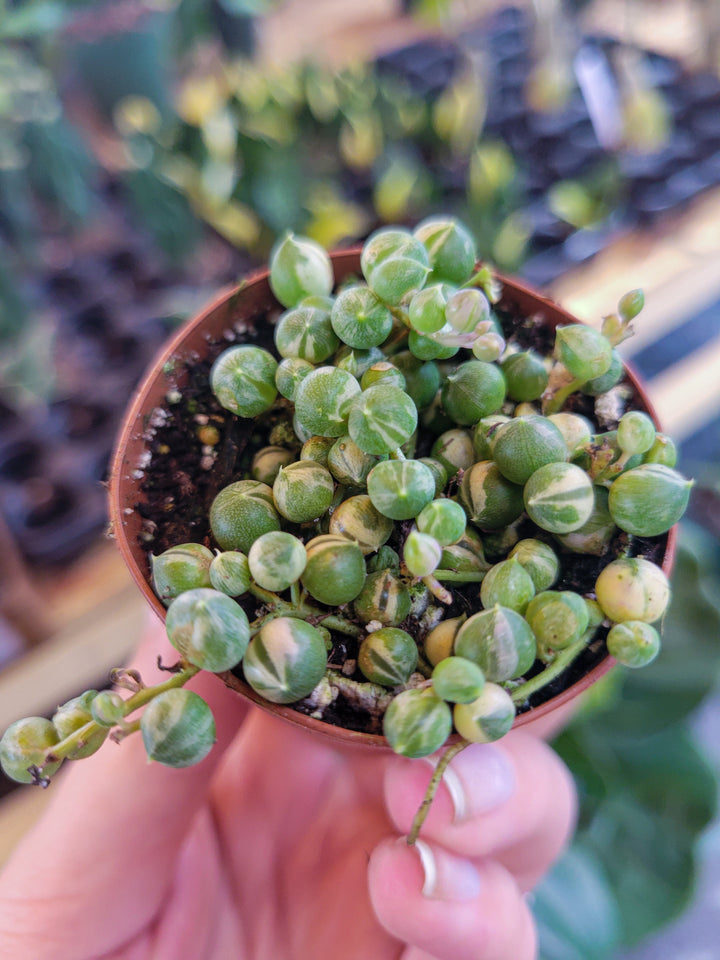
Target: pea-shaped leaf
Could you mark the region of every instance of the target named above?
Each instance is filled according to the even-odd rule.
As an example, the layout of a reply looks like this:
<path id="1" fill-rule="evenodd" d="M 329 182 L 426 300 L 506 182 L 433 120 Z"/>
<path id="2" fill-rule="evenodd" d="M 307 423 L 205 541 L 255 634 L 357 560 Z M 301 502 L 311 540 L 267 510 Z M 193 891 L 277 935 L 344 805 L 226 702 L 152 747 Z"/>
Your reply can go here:
<path id="1" fill-rule="evenodd" d="M 278 300 L 286 307 L 293 307 L 306 297 L 313 295 L 327 296 L 331 292 L 333 284 L 333 272 L 329 256 L 321 245 L 306 237 L 296 236 L 289 232 L 277 244 L 270 255 L 270 286 Z"/>
<path id="2" fill-rule="evenodd" d="M 366 571 L 362 551 L 357 543 L 342 536 L 322 535 L 312 539 L 306 544 L 307 564 L 302 577 L 302 583 L 306 590 L 317 600 L 330 606 L 337 606 L 355 599 L 360 592 L 365 581 Z"/>
<path id="3" fill-rule="evenodd" d="M 369 573 L 360 592 L 354 601 L 354 610 L 359 619 L 366 624 L 375 621 L 389 627 L 395 627 L 404 621 L 410 613 L 411 605 L 410 593 L 406 585 L 388 568 Z"/>
<path id="4" fill-rule="evenodd" d="M 584 471 L 573 464 L 557 462 L 547 464 L 538 469 L 531 475 L 524 488 L 524 500 L 527 513 L 538 526 L 553 533 L 565 534 L 578 529 L 584 525 L 591 516 L 594 505 L 594 492 L 592 482 Z"/>
<path id="5" fill-rule="evenodd" d="M 324 674 L 327 660 L 327 652 L 323 637 L 318 629 L 305 621 L 290 617 L 280 617 L 268 621 L 253 639 L 243 660 L 243 669 L 246 680 L 257 693 L 271 702 L 285 704 L 295 702 L 310 694 Z"/>
<path id="6" fill-rule="evenodd" d="M 171 643 L 189 662 L 211 672 L 221 672 L 230 669 L 238 664 L 246 651 L 250 636 L 248 620 L 243 608 L 235 601 L 225 594 L 215 590 L 202 588 L 188 591 L 173 601 L 166 615 L 166 630 Z"/>
<path id="7" fill-rule="evenodd" d="M 523 493 L 522 488 L 503 477 L 495 463 L 490 461 L 482 461 L 475 464 L 464 474 L 460 490 L 460 499 L 470 518 L 481 530 L 497 530 L 506 526 L 518 519 L 523 510 Z"/>
<path id="8" fill-rule="evenodd" d="M 471 360 L 459 365 L 444 381 L 441 391 L 442 404 L 449 416 L 458 424 L 469 425 L 477 423 L 480 419 L 496 412 L 501 406 L 505 398 L 505 382 L 501 371 L 496 365 L 476 360 Z"/>
<path id="9" fill-rule="evenodd" d="M 340 291 L 333 306 L 331 317 L 332 327 L 337 337 L 346 344 L 354 348 L 365 350 L 381 345 L 389 334 L 393 325 L 392 313 L 385 303 L 371 290 L 364 286 L 353 286 Z"/>
<path id="10" fill-rule="evenodd" d="M 62 761 L 58 761 L 52 764 L 44 765 L 46 754 L 60 739 L 57 731 L 49 719 L 38 717 L 29 717 L 14 722 L 7 729 L 0 740 L 0 764 L 6 776 L 19 783 L 32 783 L 34 779 L 33 774 L 29 771 L 30 767 L 43 765 L 43 777 L 50 777 L 60 768 Z"/>
<path id="11" fill-rule="evenodd" d="M 412 758 L 428 756 L 437 750 L 445 743 L 452 729 L 452 718 L 450 707 L 431 690 L 410 689 L 402 692 L 392 700 L 384 716 L 383 723 L 383 731 L 391 747 L 396 753 Z"/>
<path id="12" fill-rule="evenodd" d="M 355 396 L 360 393 L 360 386 L 354 375 L 336 367 L 325 366 L 317 368 L 306 376 L 299 385 L 296 393 L 295 414 L 298 420 L 311 435 L 337 437 L 346 433 L 347 418 Z"/>
<path id="13" fill-rule="evenodd" d="M 391 627 L 384 627 L 370 634 L 362 641 L 358 655 L 358 667 L 367 679 L 383 686 L 393 687 L 407 682 L 417 664 L 418 656 L 417 647 L 412 637 L 406 631 Z"/>
<path id="14" fill-rule="evenodd" d="M 605 566 L 596 580 L 595 589 L 597 599 L 605 615 L 616 622 L 637 620 L 652 623 L 661 618 L 667 607 L 670 599 L 670 588 L 666 575 L 660 567 L 643 558 L 619 558 Z"/>
<path id="15" fill-rule="evenodd" d="M 312 460 L 300 460 L 280 469 L 272 488 L 274 502 L 279 514 L 294 523 L 308 522 L 322 516 L 328 509 L 332 501 L 334 492 L 334 484 L 332 476 L 327 468 Z"/>
<path id="16" fill-rule="evenodd" d="M 432 270 L 431 278 L 461 285 L 472 276 L 477 258 L 475 241 L 463 224 L 453 218 L 447 217 L 431 217 L 421 222 L 414 230 L 414 236 L 423 243 L 427 251 L 430 266 Z"/>
<path id="17" fill-rule="evenodd" d="M 660 649 L 660 637 L 656 629 L 649 624 L 641 621 L 625 621 L 612 627 L 608 634 L 607 640 L 608 652 L 619 662 L 628 667 L 635 668 L 645 666 L 654 660 Z"/>
<path id="18" fill-rule="evenodd" d="M 329 524 L 329 532 L 356 541 L 365 555 L 375 552 L 388 540 L 394 529 L 393 521 L 379 512 L 373 505 L 370 497 L 365 494 L 360 494 L 346 499 L 333 511 Z"/>
<path id="19" fill-rule="evenodd" d="M 395 520 L 414 519 L 433 497 L 435 492 L 435 481 L 431 470 L 424 464 L 416 460 L 387 460 L 377 464 L 368 476 L 368 493 L 373 504 L 380 513 Z"/>
<path id="20" fill-rule="evenodd" d="M 148 704 L 140 719 L 140 728 L 145 748 L 149 758 L 169 767 L 182 768 L 196 764 L 205 758 L 212 748 L 216 738 L 215 722 L 210 708 L 200 696 L 189 690 L 183 688 L 164 691 Z"/>
<path id="21" fill-rule="evenodd" d="M 524 484 L 537 469 L 549 463 L 566 461 L 568 457 L 568 450 L 564 439 L 559 429 L 546 417 L 533 415 L 517 417 L 504 424 L 499 425 L 493 435 L 492 446 L 492 457 L 502 474 L 509 480 L 518 484 Z"/>
<path id="22" fill-rule="evenodd" d="M 640 536 L 654 536 L 664 533 L 680 519 L 687 507 L 692 482 L 673 469 L 660 464 L 648 463 L 631 469 L 617 477 L 610 488 L 608 506 L 615 523 L 626 532 Z"/>
<path id="23" fill-rule="evenodd" d="M 305 302 L 283 313 L 276 324 L 274 335 L 275 344 L 279 354 L 285 358 L 298 358 L 313 364 L 321 363 L 329 358 L 339 346 L 339 340 L 333 329 L 328 309 Z"/>
<path id="24" fill-rule="evenodd" d="M 211 388 L 221 406 L 242 417 L 251 418 L 269 409 L 277 397 L 277 388 L 275 382 L 277 362 L 270 352 L 261 348 L 250 345 L 240 345 L 228 349 L 219 355 L 213 365 L 210 375 Z"/>
<path id="25" fill-rule="evenodd" d="M 470 703 L 477 699 L 481 694 L 485 684 L 485 677 L 480 668 L 473 662 L 465 658 L 457 656 L 450 656 L 443 659 L 436 665 L 432 675 L 432 682 L 435 693 L 443 700 L 453 703 Z"/>
<path id="26" fill-rule="evenodd" d="M 275 592 L 283 591 L 298 580 L 305 569 L 307 557 L 304 543 L 286 531 L 273 531 L 262 535 L 253 543 L 248 556 L 249 569 L 255 582 L 262 588 Z"/>
<path id="27" fill-rule="evenodd" d="M 377 455 L 385 455 L 400 447 L 411 437 L 417 426 L 417 409 L 411 398 L 402 390 L 395 386 L 380 384 L 364 391 L 355 398 L 350 408 L 348 419 L 348 431 L 353 441 L 366 453 Z"/>
<path id="28" fill-rule="evenodd" d="M 477 664 L 489 680 L 500 682 L 522 676 L 533 665 L 536 655 L 536 645 L 535 638 L 529 626 L 522 616 L 513 610 L 497 605 L 491 609 L 481 611 L 471 616 L 460 628 L 455 639 L 454 651 L 456 655 L 467 658 Z"/>
<path id="29" fill-rule="evenodd" d="M 405 297 L 422 288 L 430 271 L 427 252 L 423 244 L 408 231 L 397 228 L 383 228 L 370 236 L 364 245 L 361 257 L 361 268 L 370 288 L 387 304 L 396 305 Z"/>
<path id="30" fill-rule="evenodd" d="M 199 587 L 211 587 L 210 569 L 213 558 L 212 552 L 202 544 L 187 543 L 172 547 L 157 556 L 151 555 L 150 560 L 154 589 L 159 598 L 167 605 L 177 596 L 187 590 Z"/>
<path id="31" fill-rule="evenodd" d="M 250 480 L 235 482 L 222 489 L 216 496 L 211 505 L 209 517 L 212 533 L 218 545 L 224 550 L 238 550 L 246 554 L 257 537 L 266 532 L 280 529 L 280 520 L 274 505 L 272 490 L 268 485 Z"/>

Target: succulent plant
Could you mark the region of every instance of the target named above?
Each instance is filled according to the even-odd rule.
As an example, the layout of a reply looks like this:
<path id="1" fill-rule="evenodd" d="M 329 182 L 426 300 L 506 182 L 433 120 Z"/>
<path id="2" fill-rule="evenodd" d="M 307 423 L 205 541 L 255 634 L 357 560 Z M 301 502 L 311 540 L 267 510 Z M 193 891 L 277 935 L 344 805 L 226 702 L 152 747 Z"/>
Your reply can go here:
<path id="1" fill-rule="evenodd" d="M 333 290 L 331 260 L 316 242 L 289 234 L 275 247 L 269 283 L 281 305 L 268 349 L 263 342 L 216 346 L 208 389 L 247 442 L 235 473 L 214 489 L 202 542 L 169 544 L 150 560 L 156 595 L 168 608 L 165 627 L 181 658 L 171 678 L 151 688 L 125 673 L 115 679 L 132 693 L 92 692 L 61 707 L 53 721 L 30 720 L 10 728 L 0 743 L 0 761 L 9 774 L 25 782 L 45 782 L 63 760 L 93 752 L 108 734 L 117 740 L 139 728 L 152 759 L 179 767 L 203 758 L 215 737 L 210 717 L 182 685 L 200 669 L 233 673 L 262 698 L 323 717 L 321 688 L 372 703 L 390 747 L 406 757 L 428 756 L 458 734 L 441 763 L 465 743 L 495 740 L 511 729 L 513 719 L 592 646 L 633 667 L 650 661 L 660 647 L 656 627 L 670 597 L 662 569 L 643 555 L 648 538 L 663 537 L 684 511 L 691 483 L 675 470 L 675 448 L 642 410 L 620 408 L 611 423 L 592 414 L 600 380 L 616 382 L 615 351 L 642 303 L 638 294 L 623 299 L 602 333 L 577 323 L 557 328 L 554 357 L 540 355 L 496 305 L 498 285 L 486 267 L 476 270 L 475 246 L 467 229 L 451 217 L 436 217 L 415 229 L 388 228 L 371 235 L 360 256 L 361 274 Z M 572 589 L 574 556 L 590 554 L 598 580 Z"/>

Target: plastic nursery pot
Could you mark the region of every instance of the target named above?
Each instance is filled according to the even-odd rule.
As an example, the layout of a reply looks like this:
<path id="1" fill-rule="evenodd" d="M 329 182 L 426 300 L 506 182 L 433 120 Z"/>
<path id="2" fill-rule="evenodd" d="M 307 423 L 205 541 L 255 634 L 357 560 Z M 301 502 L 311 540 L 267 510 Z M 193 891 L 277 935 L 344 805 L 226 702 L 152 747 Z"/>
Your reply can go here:
<path id="1" fill-rule="evenodd" d="M 147 601 L 162 620 L 167 610 L 152 589 L 142 508 L 146 497 L 142 487 L 144 471 L 151 459 L 151 428 L 167 407 L 169 393 L 181 391 L 188 382 L 190 364 L 207 355 L 210 343 L 227 343 L 234 330 L 240 343 L 243 330 L 268 322 L 266 318 L 282 312 L 270 289 L 267 269 L 253 274 L 241 286 L 223 291 L 207 308 L 177 331 L 157 357 L 134 396 L 124 418 L 114 454 L 109 489 L 112 532 L 132 576 Z M 538 704 L 516 716 L 515 727 L 544 716 L 577 697 L 615 664 L 602 642 L 579 664 L 567 669 L 571 676 L 560 676 Z M 344 728 L 265 700 L 233 673 L 227 672 L 218 675 L 231 688 L 264 709 L 295 724 L 345 743 L 360 743 L 374 747 L 389 748 L 383 735 Z M 559 325 L 578 323 L 577 319 L 550 300 L 516 281 L 500 276 L 504 291 L 498 307 L 514 310 L 526 317 L 541 318 L 551 333 Z M 360 248 L 332 254 L 336 283 L 360 271 Z M 628 368 L 625 381 L 635 390 L 632 407 L 646 411 L 657 424 L 657 416 L 638 377 Z M 668 575 L 674 560 L 676 534 L 675 527 L 660 539 L 658 561 Z M 447 743 L 459 739 L 455 733 Z"/>

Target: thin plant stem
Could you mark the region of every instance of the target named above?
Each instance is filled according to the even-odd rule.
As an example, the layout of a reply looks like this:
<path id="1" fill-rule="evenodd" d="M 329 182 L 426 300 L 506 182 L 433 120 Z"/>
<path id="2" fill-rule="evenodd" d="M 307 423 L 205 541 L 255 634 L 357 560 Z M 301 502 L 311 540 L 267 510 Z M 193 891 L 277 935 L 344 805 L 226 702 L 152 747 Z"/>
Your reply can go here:
<path id="1" fill-rule="evenodd" d="M 626 452 L 622 452 L 618 459 L 603 470 L 594 478 L 594 483 L 599 484 L 614 480 L 622 472 L 633 455 Z"/>
<path id="2" fill-rule="evenodd" d="M 463 571 L 443 570 L 437 569 L 433 575 L 438 581 L 467 583 L 480 582 L 485 578 L 486 571 Z"/>
<path id="3" fill-rule="evenodd" d="M 361 628 L 356 625 L 337 615 L 322 616 L 320 621 L 322 625 L 330 629 L 350 636 L 357 637 L 361 636 L 362 632 Z"/>
<path id="4" fill-rule="evenodd" d="M 167 680 L 157 685 L 144 687 L 125 701 L 124 716 L 128 715 L 146 704 L 160 694 L 169 690 L 181 687 L 200 671 L 199 667 L 192 665 L 187 665 L 183 670 L 175 674 Z M 107 728 L 91 720 L 54 746 L 49 751 L 42 766 L 67 757 L 77 749 L 85 744 L 93 736 L 107 729 Z M 135 726 L 134 721 L 127 726 Z"/>
<path id="5" fill-rule="evenodd" d="M 444 604 L 451 604 L 453 599 L 452 595 L 439 581 L 435 575 L 429 575 L 422 578 L 422 581 L 431 593 L 434 596 Z"/>
<path id="6" fill-rule="evenodd" d="M 511 693 L 511 697 L 514 703 L 518 704 L 523 702 L 536 693 L 561 674 L 567 668 L 589 643 L 596 630 L 595 626 L 574 643 L 559 652 L 555 658 L 543 671 L 517 687 Z"/>
<path id="7" fill-rule="evenodd" d="M 184 686 L 193 676 L 200 672 L 200 667 L 188 663 L 181 671 L 162 683 L 149 687 L 145 687 L 127 700 L 124 713 L 126 717 L 149 702 L 160 694 L 172 689 Z"/>
<path id="8" fill-rule="evenodd" d="M 558 390 L 545 404 L 543 412 L 547 415 L 557 413 L 570 395 L 582 387 L 587 381 L 581 378 L 575 378 L 563 387 Z"/>
<path id="9" fill-rule="evenodd" d="M 428 786 L 422 802 L 414 818 L 411 829 L 407 838 L 407 844 L 411 846 L 415 844 L 441 782 L 444 772 L 455 757 L 471 743 L 467 740 L 462 740 L 447 748 L 438 762 Z"/>
<path id="10" fill-rule="evenodd" d="M 274 606 L 284 602 L 278 595 L 259 586 L 252 581 L 249 587 L 249 592 L 258 599 Z"/>

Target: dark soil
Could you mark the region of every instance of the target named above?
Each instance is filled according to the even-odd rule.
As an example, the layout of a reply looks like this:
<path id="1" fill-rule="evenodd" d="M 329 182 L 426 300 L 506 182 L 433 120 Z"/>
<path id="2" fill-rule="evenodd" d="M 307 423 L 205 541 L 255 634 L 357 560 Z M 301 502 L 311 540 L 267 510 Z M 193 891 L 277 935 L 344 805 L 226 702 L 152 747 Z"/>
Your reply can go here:
<path id="1" fill-rule="evenodd" d="M 215 548 L 208 521 L 210 505 L 219 490 L 234 481 L 248 477 L 252 457 L 259 448 L 278 439 L 269 439 L 271 431 L 288 435 L 291 413 L 283 403 L 254 421 L 239 418 L 220 407 L 209 389 L 209 371 L 216 357 L 236 340 L 209 341 L 205 357 L 192 357 L 185 365 L 186 382 L 181 394 L 168 398 L 162 423 L 151 425 L 150 456 L 141 485 L 143 500 L 136 505 L 145 522 L 141 536 L 145 550 L 156 555 L 177 544 L 196 541 Z M 518 530 L 521 537 L 535 537 L 551 544 L 561 559 L 561 575 L 554 589 L 569 589 L 591 597 L 600 570 L 619 553 L 644 557 L 661 565 L 667 537 L 637 538 L 620 531 L 603 557 L 564 553 L 548 534 L 526 519 Z M 606 629 L 600 628 L 589 647 L 564 673 L 518 709 L 521 713 L 542 703 L 566 689 L 606 657 Z M 515 308 L 497 311 L 507 337 L 522 347 L 546 354 L 551 351 L 555 333 L 537 320 L 519 316 Z M 324 721 L 351 729 L 374 733 L 381 733 L 381 719 L 349 703 L 341 695 L 322 712 Z M 479 584 L 453 586 L 454 602 L 447 610 L 448 617 L 479 610 Z M 357 657 L 358 640 L 335 633 L 329 663 L 338 667 Z M 277 316 L 267 316 L 266 321 L 235 339 L 272 348 L 272 326 Z M 593 398 L 575 393 L 565 407 L 594 420 Z M 284 526 L 305 540 L 321 532 L 313 522 L 300 527 Z M 422 650 L 423 628 L 411 616 L 402 626 L 415 636 Z M 259 602 L 248 596 L 239 600 L 252 620 L 259 614 Z M 216 428 L 218 440 L 211 448 L 203 445 L 203 426 Z M 419 444 L 416 456 L 428 455 L 434 436 Z M 303 701 L 292 706 L 300 712 L 310 714 L 317 708 Z M 402 535 L 396 524 L 395 539 L 388 543 L 400 552 Z M 627 407 L 643 407 L 639 397 L 632 397 Z M 539 661 L 527 677 L 543 669 Z M 357 669 L 350 679 L 365 680 Z M 234 671 L 242 680 L 242 667 Z M 352 619 L 350 607 L 344 615 Z"/>

